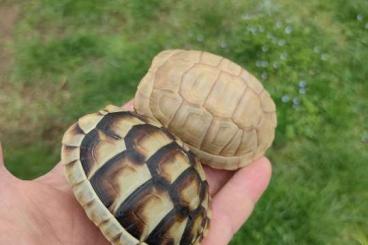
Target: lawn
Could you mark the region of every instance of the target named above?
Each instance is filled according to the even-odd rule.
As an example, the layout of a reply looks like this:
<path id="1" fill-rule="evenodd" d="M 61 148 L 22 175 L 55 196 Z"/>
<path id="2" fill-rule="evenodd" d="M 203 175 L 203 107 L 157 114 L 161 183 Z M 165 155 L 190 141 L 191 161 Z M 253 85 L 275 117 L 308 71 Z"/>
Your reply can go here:
<path id="1" fill-rule="evenodd" d="M 235 1 L 187 0 L 178 1 L 160 0 L 114 0 L 108 1 L 58 0 L 4 1 L 0 3 L 0 139 L 4 148 L 7 167 L 20 178 L 31 179 L 46 172 L 58 162 L 61 137 L 66 128 L 81 115 L 95 111 L 110 103 L 121 104 L 133 96 L 138 82 L 146 72 L 154 55 L 163 49 L 178 48 L 207 50 L 227 57 L 240 64 L 259 78 L 275 100 L 278 110 L 278 129 L 273 147 L 267 154 L 273 162 L 273 175 L 270 186 L 250 219 L 233 239 L 232 244 L 368 244 L 368 0 L 314 0 L 306 1 L 284 0 Z"/>

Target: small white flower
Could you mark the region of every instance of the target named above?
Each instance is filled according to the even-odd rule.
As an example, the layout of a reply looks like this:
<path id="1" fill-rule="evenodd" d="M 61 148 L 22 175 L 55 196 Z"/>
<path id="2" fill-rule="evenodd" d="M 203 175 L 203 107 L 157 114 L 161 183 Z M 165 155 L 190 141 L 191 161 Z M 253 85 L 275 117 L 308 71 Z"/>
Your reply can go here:
<path id="1" fill-rule="evenodd" d="M 241 18 L 243 20 L 251 20 L 253 17 L 250 15 L 246 13 L 242 15 Z"/>
<path id="2" fill-rule="evenodd" d="M 291 26 L 288 25 L 284 30 L 285 34 L 290 34 L 292 31 L 293 30 Z"/>
<path id="3" fill-rule="evenodd" d="M 368 144 L 368 132 L 366 131 L 364 132 L 363 133 L 361 139 L 362 142 Z"/>
<path id="4" fill-rule="evenodd" d="M 278 29 L 282 27 L 282 25 L 281 21 L 278 20 L 275 25 L 276 29 Z"/>
<path id="5" fill-rule="evenodd" d="M 203 42 L 204 41 L 204 37 L 202 35 L 198 35 L 196 39 L 198 42 Z"/>
<path id="6" fill-rule="evenodd" d="M 326 54 L 321 54 L 320 58 L 322 61 L 326 61 L 328 59 L 328 55 Z"/>
<path id="7" fill-rule="evenodd" d="M 295 108 L 299 107 L 300 103 L 300 102 L 299 98 L 295 97 L 294 97 L 292 101 L 293 105 L 294 109 Z"/>
<path id="8" fill-rule="evenodd" d="M 362 16 L 364 15 L 358 14 L 356 18 L 357 18 L 358 21 L 362 21 L 364 17 Z"/>
<path id="9" fill-rule="evenodd" d="M 289 102 L 290 98 L 288 95 L 283 95 L 281 99 L 282 102 L 285 103 Z"/>
<path id="10" fill-rule="evenodd" d="M 317 46 L 313 48 L 313 51 L 316 53 L 320 53 L 321 49 L 320 51 L 320 48 Z"/>
<path id="11" fill-rule="evenodd" d="M 304 80 L 301 80 L 298 85 L 300 89 L 301 88 L 305 88 L 307 84 L 308 83 Z"/>
<path id="12" fill-rule="evenodd" d="M 257 60 L 256 62 L 256 66 L 259 67 L 267 67 L 268 65 L 268 61 L 262 60 Z"/>
<path id="13" fill-rule="evenodd" d="M 227 43 L 226 43 L 224 40 L 220 42 L 219 46 L 224 49 L 228 47 Z"/>
<path id="14" fill-rule="evenodd" d="M 278 46 L 284 46 L 286 43 L 286 41 L 282 39 L 278 41 Z"/>
<path id="15" fill-rule="evenodd" d="M 288 56 L 289 55 L 285 52 L 281 54 L 280 57 L 281 60 L 287 60 Z"/>
<path id="16" fill-rule="evenodd" d="M 261 75 L 262 80 L 266 80 L 268 78 L 268 74 L 265 72 L 264 71 Z"/>

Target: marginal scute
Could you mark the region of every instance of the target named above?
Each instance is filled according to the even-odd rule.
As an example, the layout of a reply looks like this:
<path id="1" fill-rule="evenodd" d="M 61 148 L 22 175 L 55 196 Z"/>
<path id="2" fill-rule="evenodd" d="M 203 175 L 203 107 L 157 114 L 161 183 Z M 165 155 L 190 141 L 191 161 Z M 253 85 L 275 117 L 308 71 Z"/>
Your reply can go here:
<path id="1" fill-rule="evenodd" d="M 241 74 L 242 68 L 240 66 L 233 62 L 227 59 L 223 59 L 220 65 L 219 64 L 219 68 L 226 72 L 231 74 L 235 76 L 239 76 L 240 72 Z"/>
<path id="2" fill-rule="evenodd" d="M 211 53 L 205 52 L 203 52 L 201 58 L 201 63 L 211 66 L 215 67 L 219 65 L 223 59 L 223 58 L 217 55 Z"/>
<path id="3" fill-rule="evenodd" d="M 149 100 L 150 97 L 153 89 L 154 79 L 154 73 L 150 72 L 148 72 L 142 79 L 139 85 L 138 84 L 137 92 L 141 98 L 141 100 L 134 100 L 135 106 L 135 108 L 138 108 L 144 110 L 144 113 L 142 113 L 138 112 L 138 113 L 143 114 L 151 113 L 150 112 L 147 102 L 149 101 L 143 101 L 145 100 Z M 135 104 L 137 103 L 140 103 L 140 105 Z"/>
<path id="4" fill-rule="evenodd" d="M 74 146 L 70 146 L 64 145 L 62 146 L 61 155 L 61 160 L 62 164 L 68 164 L 73 162 L 79 159 L 80 157 L 80 151 L 79 147 Z"/>
<path id="5" fill-rule="evenodd" d="M 263 117 L 263 120 L 269 121 L 271 126 L 271 127 L 275 128 L 277 124 L 277 117 L 275 112 L 268 112 L 270 113 L 265 113 Z"/>
<path id="6" fill-rule="evenodd" d="M 122 107 L 120 107 L 113 105 L 109 104 L 111 105 L 107 105 L 104 109 L 106 112 L 111 113 L 115 112 L 119 112 L 123 111 Z"/>
<path id="7" fill-rule="evenodd" d="M 177 53 L 181 52 L 181 50 L 166 50 L 159 53 L 159 54 L 154 57 L 152 64 L 150 68 L 150 71 L 154 72 L 161 66 L 171 57 Z"/>
<path id="8" fill-rule="evenodd" d="M 246 72 L 242 75 L 247 76 L 247 77 L 246 81 L 248 86 L 257 94 L 260 94 L 263 90 L 264 89 L 262 84 L 251 74 L 247 72 Z"/>
<path id="9" fill-rule="evenodd" d="M 81 182 L 80 184 L 76 185 L 73 186 L 73 191 L 76 197 L 76 198 L 83 207 L 95 199 L 95 194 L 92 188 L 90 188 L 88 181 L 84 180 L 86 181 Z"/>
<path id="10" fill-rule="evenodd" d="M 259 148 L 257 152 L 258 155 L 261 151 L 262 152 L 269 147 L 275 136 L 275 131 L 273 125 L 271 124 L 266 120 L 262 120 L 261 124 L 259 127 L 263 129 L 262 131 L 258 131 L 258 140 Z"/>
<path id="11" fill-rule="evenodd" d="M 86 179 L 86 176 L 84 172 L 81 164 L 79 160 L 77 160 L 65 166 L 66 170 L 66 175 L 70 182 L 72 186 L 76 185 L 82 182 Z"/>
<path id="12" fill-rule="evenodd" d="M 69 146 L 76 146 L 76 147 L 80 145 L 82 140 L 83 139 L 85 135 L 78 125 L 79 124 L 75 123 L 68 129 L 68 133 L 64 134 L 62 141 L 62 144 Z"/>
<path id="13" fill-rule="evenodd" d="M 97 200 L 94 200 L 87 204 L 85 208 L 87 216 L 92 220 L 93 220 L 96 225 L 99 226 L 105 222 L 108 222 L 109 218 L 110 218 L 108 214 L 109 213 L 104 212 L 101 209 Z"/>
<path id="14" fill-rule="evenodd" d="M 89 133 L 90 131 L 94 129 L 99 122 L 103 117 L 103 115 L 100 115 L 96 113 L 92 113 L 94 114 L 89 114 L 82 117 L 78 120 L 78 124 L 84 133 L 85 134 Z"/>
<path id="15" fill-rule="evenodd" d="M 276 107 L 274 102 L 270 96 L 267 91 L 263 91 L 263 93 L 261 95 L 261 104 L 264 112 L 274 112 L 276 111 Z"/>
<path id="16" fill-rule="evenodd" d="M 258 145 L 257 136 L 257 131 L 254 129 L 250 130 L 244 130 L 242 136 L 242 140 L 240 146 L 237 151 L 237 155 L 243 155 L 251 153 L 256 151 Z"/>
<path id="17" fill-rule="evenodd" d="M 109 240 L 110 241 L 116 239 L 121 236 L 121 229 L 120 225 L 117 221 L 113 219 L 110 219 L 100 225 L 99 227 L 101 230 Z M 136 245 L 137 244 L 137 240 L 134 241 L 134 240 L 129 237 L 126 241 L 125 239 L 124 242 L 127 241 L 129 245 L 132 244 Z M 123 244 L 125 245 L 125 243 L 120 243 Z"/>
<path id="18" fill-rule="evenodd" d="M 228 142 L 223 148 L 219 154 L 225 156 L 232 156 L 236 155 L 237 150 L 239 147 L 241 143 L 243 132 L 242 130 L 237 130 L 236 132 Z"/>

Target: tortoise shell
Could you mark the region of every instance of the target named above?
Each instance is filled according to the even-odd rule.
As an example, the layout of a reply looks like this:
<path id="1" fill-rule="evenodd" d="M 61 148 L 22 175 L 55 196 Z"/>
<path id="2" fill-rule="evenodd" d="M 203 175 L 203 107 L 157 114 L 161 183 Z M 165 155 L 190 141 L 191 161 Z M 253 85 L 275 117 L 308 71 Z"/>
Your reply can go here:
<path id="1" fill-rule="evenodd" d="M 68 181 L 72 186 L 75 196 L 84 209 L 88 216 L 100 229 L 106 238 L 113 244 L 133 245 L 138 244 L 199 244 L 205 233 L 209 223 L 209 196 L 208 187 L 202 167 L 196 157 L 175 137 L 157 123 L 151 124 L 144 118 L 132 112 L 124 111 L 117 107 L 109 106 L 97 113 L 86 115 L 68 129 L 63 138 L 62 155 L 62 162 L 65 166 L 65 173 Z"/>
<path id="2" fill-rule="evenodd" d="M 135 109 L 139 114 L 148 116 L 160 122 L 174 134 L 186 143 L 195 154 L 200 158 L 202 162 L 215 168 L 232 170 L 246 165 L 265 153 L 266 149 L 271 145 L 274 138 L 276 123 L 276 109 L 273 101 L 268 93 L 257 79 L 238 65 L 227 59 L 207 52 L 179 50 L 168 50 L 160 53 L 154 58 L 149 70 L 140 83 L 135 98 Z"/>

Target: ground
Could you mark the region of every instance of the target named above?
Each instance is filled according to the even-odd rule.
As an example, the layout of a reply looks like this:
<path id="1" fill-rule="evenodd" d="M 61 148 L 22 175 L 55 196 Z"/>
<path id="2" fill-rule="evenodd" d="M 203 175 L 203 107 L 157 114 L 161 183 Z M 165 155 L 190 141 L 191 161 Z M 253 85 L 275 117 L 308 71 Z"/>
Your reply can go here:
<path id="1" fill-rule="evenodd" d="M 233 239 L 232 244 L 368 244 L 368 123 L 368 65 L 368 2 L 363 0 L 292 1 L 288 0 L 234 1 L 187 0 L 174 2 L 166 0 L 142 1 L 119 0 L 109 1 L 54 0 L 8 1 L 2 0 L 0 6 L 0 139 L 4 147 L 7 167 L 20 178 L 30 179 L 43 174 L 58 162 L 61 137 L 66 128 L 81 115 L 95 111 L 111 103 L 120 104 L 132 97 L 139 81 L 147 70 L 154 54 L 166 48 L 187 48 L 207 50 L 227 57 L 240 64 L 259 78 L 275 100 L 278 110 L 278 124 L 276 142 L 267 154 L 273 162 L 273 176 L 270 186 L 249 221 Z"/>

